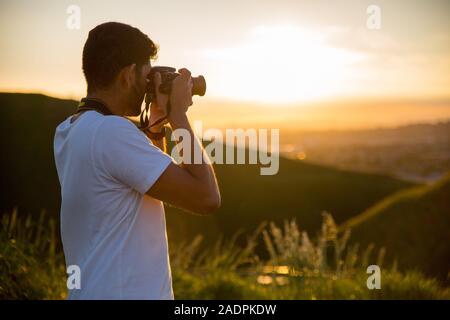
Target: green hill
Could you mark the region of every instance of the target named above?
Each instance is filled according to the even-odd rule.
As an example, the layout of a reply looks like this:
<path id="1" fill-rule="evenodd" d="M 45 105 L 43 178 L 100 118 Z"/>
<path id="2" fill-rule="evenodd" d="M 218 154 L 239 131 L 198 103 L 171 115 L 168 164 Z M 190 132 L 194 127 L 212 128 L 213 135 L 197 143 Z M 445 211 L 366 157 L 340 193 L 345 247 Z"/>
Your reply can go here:
<path id="1" fill-rule="evenodd" d="M 364 245 L 372 243 L 378 246 L 383 246 L 387 248 L 386 257 L 389 262 L 396 260 L 400 269 L 416 269 L 430 275 L 449 280 L 447 277 L 450 270 L 450 174 L 435 184 L 410 188 L 396 193 L 387 197 L 361 214 L 354 217 L 341 226 L 341 229 L 352 228 L 352 239 Z"/>
<path id="2" fill-rule="evenodd" d="M 248 230 L 254 229 L 260 222 L 269 220 L 281 223 L 283 220 L 295 217 L 301 228 L 314 234 L 320 228 L 323 210 L 332 213 L 337 222 L 341 223 L 358 214 L 385 196 L 402 188 L 409 184 L 383 176 L 356 173 L 280 158 L 280 169 L 277 175 L 271 176 L 259 176 L 259 165 L 219 165 L 215 167 L 220 185 L 222 196 L 222 206 L 219 212 L 213 217 L 206 217 L 187 216 L 179 210 L 170 210 L 168 217 L 169 227 L 176 230 L 175 234 L 183 239 L 194 232 L 216 234 L 220 231 L 229 236 L 241 228 Z"/>
<path id="3" fill-rule="evenodd" d="M 281 221 L 286 218 L 296 217 L 301 228 L 311 231 L 317 230 L 322 220 L 321 212 L 325 210 L 332 213 L 337 222 L 341 223 L 358 214 L 392 192 L 411 186 L 411 184 L 400 180 L 379 175 L 356 173 L 280 158 L 280 172 L 274 176 L 260 176 L 258 165 L 217 165 L 216 168 L 222 194 L 223 205 L 217 214 L 211 217 L 203 217 L 188 215 L 175 208 L 168 208 L 167 213 L 169 236 L 172 240 L 189 239 L 198 233 L 204 234 L 207 239 L 215 239 L 221 232 L 228 236 L 241 228 L 252 230 L 263 220 Z M 55 127 L 75 110 L 77 102 L 68 100 L 62 100 L 35 94 L 18 94 L 0 93 L 0 110 L 2 145 L 3 155 L 1 159 L 2 176 L 0 180 L 2 191 L 0 213 L 9 212 L 16 206 L 21 214 L 29 213 L 36 214 L 44 209 L 54 216 L 58 215 L 60 203 L 60 191 L 53 158 L 53 138 Z"/>
<path id="4" fill-rule="evenodd" d="M 2 156 L 0 157 L 1 175 L 0 184 L 2 192 L 0 193 L 1 213 L 9 211 L 16 206 L 21 213 L 39 213 L 43 208 L 55 216 L 59 209 L 60 190 L 53 155 L 53 138 L 56 125 L 76 109 L 77 103 L 74 101 L 57 99 L 38 94 L 18 94 L 0 93 L 0 127 Z"/>

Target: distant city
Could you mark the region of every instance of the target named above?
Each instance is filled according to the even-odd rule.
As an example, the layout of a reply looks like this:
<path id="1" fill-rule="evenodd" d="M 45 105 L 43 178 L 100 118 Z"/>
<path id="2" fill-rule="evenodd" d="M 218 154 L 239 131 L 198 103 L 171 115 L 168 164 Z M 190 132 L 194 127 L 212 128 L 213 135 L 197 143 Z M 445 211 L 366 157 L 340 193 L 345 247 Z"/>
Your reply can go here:
<path id="1" fill-rule="evenodd" d="M 385 174 L 414 182 L 427 183 L 435 181 L 450 171 L 450 122 L 443 122 L 435 124 L 418 124 L 389 129 L 380 129 L 345 131 L 307 132 L 282 132 L 280 136 L 281 140 L 280 152 L 290 158 L 356 171 Z"/>

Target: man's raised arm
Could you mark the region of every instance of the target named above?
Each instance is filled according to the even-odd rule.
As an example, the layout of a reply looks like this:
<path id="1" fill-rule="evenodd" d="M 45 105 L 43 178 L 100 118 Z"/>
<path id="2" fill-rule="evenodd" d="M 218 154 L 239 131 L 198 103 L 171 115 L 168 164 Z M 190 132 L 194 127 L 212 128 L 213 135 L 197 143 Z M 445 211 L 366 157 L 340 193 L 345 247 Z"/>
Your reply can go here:
<path id="1" fill-rule="evenodd" d="M 181 75 L 174 80 L 172 86 L 172 90 L 170 98 L 172 109 L 168 119 L 173 130 L 184 130 L 183 137 L 189 137 L 188 141 L 182 141 L 183 145 L 183 151 L 190 147 L 191 152 L 182 154 L 183 162 L 180 164 L 171 163 L 147 192 L 147 194 L 155 198 L 186 210 L 201 214 L 209 214 L 219 208 L 221 202 L 219 189 L 212 165 L 201 144 L 194 134 L 186 114 L 187 109 L 192 103 L 192 99 L 191 92 L 192 84 L 190 72 L 185 69 L 178 70 Z M 194 159 L 195 155 L 195 150 L 201 150 L 202 155 L 201 159 Z"/>

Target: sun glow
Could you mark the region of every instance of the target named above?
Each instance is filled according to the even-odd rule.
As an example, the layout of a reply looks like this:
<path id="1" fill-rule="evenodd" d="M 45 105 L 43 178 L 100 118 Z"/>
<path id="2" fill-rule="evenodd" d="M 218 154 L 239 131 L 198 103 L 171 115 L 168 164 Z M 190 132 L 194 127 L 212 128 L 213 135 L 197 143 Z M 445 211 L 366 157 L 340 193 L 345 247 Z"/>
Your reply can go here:
<path id="1" fill-rule="evenodd" d="M 360 55 L 351 51 L 329 46 L 325 42 L 327 34 L 313 33 L 301 28 L 293 26 L 259 26 L 253 29 L 248 40 L 245 44 L 236 47 L 206 50 L 204 55 L 212 61 L 213 72 L 209 76 L 209 91 L 215 95 L 227 98 L 263 102 L 282 102 L 286 103 L 307 100 L 339 94 L 345 88 L 346 80 L 355 75 L 351 65 L 361 59 Z"/>

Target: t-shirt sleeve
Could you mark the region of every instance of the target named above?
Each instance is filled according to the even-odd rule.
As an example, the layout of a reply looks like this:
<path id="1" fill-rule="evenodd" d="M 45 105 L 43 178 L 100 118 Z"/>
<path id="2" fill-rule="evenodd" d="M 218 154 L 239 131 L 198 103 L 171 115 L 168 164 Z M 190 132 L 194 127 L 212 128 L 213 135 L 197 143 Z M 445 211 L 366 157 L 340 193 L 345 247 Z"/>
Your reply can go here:
<path id="1" fill-rule="evenodd" d="M 97 157 L 99 169 L 102 170 L 113 178 L 125 184 L 143 194 L 154 184 L 172 161 L 172 158 L 153 145 L 149 139 L 130 121 L 124 118 L 113 116 L 108 116 L 97 130 L 93 153 Z"/>

